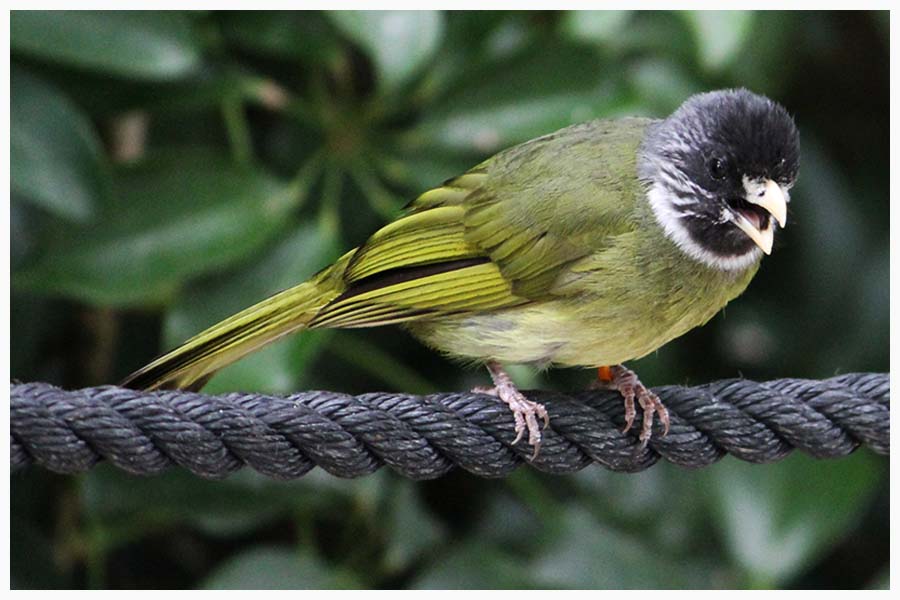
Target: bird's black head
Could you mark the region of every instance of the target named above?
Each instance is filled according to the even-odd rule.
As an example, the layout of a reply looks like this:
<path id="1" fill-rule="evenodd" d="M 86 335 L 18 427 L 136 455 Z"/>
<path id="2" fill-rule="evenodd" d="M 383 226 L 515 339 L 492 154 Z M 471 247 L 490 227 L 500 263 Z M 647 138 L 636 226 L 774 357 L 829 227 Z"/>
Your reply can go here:
<path id="1" fill-rule="evenodd" d="M 717 91 L 692 96 L 667 119 L 651 126 L 642 144 L 638 175 L 648 187 L 648 197 L 656 217 L 670 238 L 691 257 L 718 268 L 741 269 L 755 263 L 763 252 L 771 252 L 776 221 L 784 227 L 790 190 L 796 179 L 799 166 L 799 135 L 793 120 L 784 108 L 767 98 L 741 89 Z"/>

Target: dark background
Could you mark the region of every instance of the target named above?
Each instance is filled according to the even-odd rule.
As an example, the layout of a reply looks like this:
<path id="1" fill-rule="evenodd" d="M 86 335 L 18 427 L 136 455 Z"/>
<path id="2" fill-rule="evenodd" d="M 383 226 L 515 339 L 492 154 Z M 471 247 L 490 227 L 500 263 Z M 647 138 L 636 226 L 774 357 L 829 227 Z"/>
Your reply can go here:
<path id="1" fill-rule="evenodd" d="M 159 353 L 225 316 L 307 277 L 396 215 L 405 201 L 506 146 L 594 116 L 666 115 L 693 92 L 742 85 L 782 102 L 795 117 L 802 135 L 801 176 L 792 196 L 790 224 L 748 291 L 711 322 L 632 365 L 647 384 L 696 383 L 732 376 L 821 378 L 848 371 L 888 371 L 889 18 L 883 13 L 219 13 L 11 13 L 11 145 L 12 377 L 75 387 L 115 382 Z M 338 480 L 318 470 L 290 484 L 271 481 L 245 470 L 222 482 L 204 482 L 178 470 L 141 480 L 102 465 L 82 477 L 63 477 L 33 469 L 11 476 L 11 574 L 13 587 L 886 587 L 888 583 L 888 459 L 862 449 L 844 460 L 818 461 L 798 454 L 774 465 L 749 465 L 729 458 L 699 472 L 662 464 L 637 475 L 614 474 L 596 466 L 561 478 L 522 468 L 504 481 L 485 481 L 459 471 L 433 482 L 411 484 L 386 469 L 358 481 Z M 488 382 L 485 372 L 462 369 L 423 348 L 397 327 L 296 335 L 221 372 L 206 390 L 290 391 L 320 387 L 348 392 L 457 390 Z M 586 371 L 512 369 L 521 387 L 580 388 L 593 376 Z"/>

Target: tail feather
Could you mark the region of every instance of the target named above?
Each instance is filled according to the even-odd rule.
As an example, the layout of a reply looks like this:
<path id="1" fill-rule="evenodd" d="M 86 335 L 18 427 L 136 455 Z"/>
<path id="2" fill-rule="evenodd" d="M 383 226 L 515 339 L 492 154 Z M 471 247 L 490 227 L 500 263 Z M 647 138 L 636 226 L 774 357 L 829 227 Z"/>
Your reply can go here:
<path id="1" fill-rule="evenodd" d="M 269 298 L 213 326 L 190 339 L 180 346 L 127 377 L 121 385 L 128 388 L 148 390 L 161 389 L 200 389 L 216 371 L 232 363 L 269 342 L 306 327 L 321 309 L 339 294 L 339 290 L 332 290 L 328 278 L 318 277 Z"/>

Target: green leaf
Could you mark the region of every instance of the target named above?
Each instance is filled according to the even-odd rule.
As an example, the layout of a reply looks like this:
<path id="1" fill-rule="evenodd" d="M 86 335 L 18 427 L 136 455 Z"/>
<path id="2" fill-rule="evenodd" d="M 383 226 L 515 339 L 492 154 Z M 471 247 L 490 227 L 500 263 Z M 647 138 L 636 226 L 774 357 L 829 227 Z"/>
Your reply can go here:
<path id="1" fill-rule="evenodd" d="M 417 372 L 417 370 L 359 335 L 343 334 L 343 338 L 352 340 L 352 343 L 336 343 L 330 348 L 331 352 L 356 367 L 389 384 L 392 388 L 405 391 L 409 393 L 425 394 L 434 393 L 438 391 L 433 383 Z"/>
<path id="2" fill-rule="evenodd" d="M 755 13 L 745 37 L 753 42 L 745 42 L 740 51 L 740 59 L 732 61 L 723 74 L 727 75 L 729 81 L 775 99 L 783 97 L 785 93 L 799 78 L 797 70 L 804 59 L 803 53 L 796 51 L 798 32 L 805 27 L 819 30 L 816 26 L 808 22 L 808 15 L 800 11 L 762 11 Z"/>
<path id="3" fill-rule="evenodd" d="M 448 58 L 452 58 L 448 53 L 457 54 L 468 62 L 478 61 L 487 57 L 494 58 L 521 49 L 519 44 L 528 40 L 537 33 L 533 27 L 529 27 L 529 16 L 527 12 L 515 11 L 449 11 L 445 13 L 446 27 L 439 59 L 430 70 L 442 68 L 442 63 Z"/>
<path id="4" fill-rule="evenodd" d="M 710 492 L 715 503 L 714 517 L 727 545 L 728 552 L 745 573 L 752 585 L 763 587 L 776 586 L 808 565 L 828 550 L 862 516 L 868 499 L 879 479 L 875 456 L 865 452 L 858 452 L 850 457 L 827 462 L 796 454 L 779 463 L 762 466 L 745 463 L 729 458 L 708 471 Z"/>
<path id="5" fill-rule="evenodd" d="M 36 263 L 15 274 L 14 285 L 26 290 L 70 297 L 97 304 L 127 305 L 165 300 L 189 277 L 220 269 L 253 255 L 287 226 L 286 216 L 300 202 L 302 190 L 278 180 L 260 170 L 236 167 L 217 155 L 195 149 L 165 155 L 136 167 L 121 169 L 117 174 L 117 196 L 91 226 L 61 228 Z"/>
<path id="6" fill-rule="evenodd" d="M 450 178 L 462 174 L 473 166 L 471 159 L 454 154 L 446 155 L 440 155 L 436 152 L 424 153 L 408 153 L 398 157 L 390 156 L 388 150 L 379 153 L 376 159 L 378 163 L 377 167 L 384 178 L 409 190 L 409 200 Z"/>
<path id="7" fill-rule="evenodd" d="M 410 586 L 414 589 L 521 589 L 534 587 L 526 563 L 504 550 L 474 540 L 469 543 L 452 547 L 442 555 L 433 560 L 430 566 L 422 570 Z"/>
<path id="8" fill-rule="evenodd" d="M 465 74 L 476 65 L 491 63 L 512 56 L 521 51 L 537 38 L 540 31 L 531 26 L 531 19 L 528 12 L 502 11 L 450 11 L 445 13 L 446 27 L 440 47 L 423 76 L 421 83 L 407 100 L 414 106 L 427 106 L 433 98 L 442 96 L 454 86 L 465 85 Z"/>
<path id="9" fill-rule="evenodd" d="M 521 533 L 536 528 L 552 528 L 556 522 L 554 515 L 542 510 L 537 503 L 528 503 L 529 493 L 521 491 L 523 487 L 532 485 L 535 477 L 521 476 L 517 472 L 511 477 L 518 477 L 520 482 L 525 481 L 525 486 L 520 483 L 517 490 L 515 481 L 509 480 L 505 484 L 517 491 L 513 494 L 494 494 L 483 500 L 484 506 L 475 524 L 471 535 L 481 542 L 518 553 L 533 554 L 536 549 L 540 548 L 545 540 L 541 536 L 535 535 L 526 536 Z M 540 493 L 546 490 L 539 484 L 535 484 Z M 552 509 L 558 508 L 552 504 Z"/>
<path id="10" fill-rule="evenodd" d="M 165 79 L 183 76 L 198 66 L 200 59 L 200 48 L 192 33 L 188 17 L 182 13 L 162 11 L 12 11 L 10 21 L 10 43 L 13 51 L 54 62 L 136 79 Z"/>
<path id="11" fill-rule="evenodd" d="M 443 16 L 437 11 L 330 11 L 329 15 L 335 25 L 349 38 L 365 50 L 372 58 L 382 86 L 388 90 L 393 90 L 405 83 L 421 69 L 432 57 L 439 46 L 444 30 Z"/>
<path id="12" fill-rule="evenodd" d="M 217 64 L 203 69 L 186 78 L 163 80 L 147 80 L 112 83 L 108 74 L 61 67 L 46 67 L 41 70 L 49 72 L 54 83 L 96 121 L 103 122 L 120 117 L 125 113 L 136 111 L 150 113 L 153 130 L 153 145 L 172 142 L 163 132 L 158 131 L 159 120 L 184 118 L 186 113 L 194 113 L 218 107 L 226 97 L 242 96 L 250 100 L 258 98 L 267 81 L 230 65 Z"/>
<path id="13" fill-rule="evenodd" d="M 851 308 L 852 314 L 849 320 L 854 323 L 847 333 L 851 341 L 845 348 L 853 349 L 842 363 L 859 370 L 889 370 L 890 327 L 888 326 L 890 311 L 890 247 L 886 243 L 882 247 L 869 253 L 864 261 L 868 268 L 863 270 L 859 294 L 853 296 L 857 304 L 855 309 Z"/>
<path id="14" fill-rule="evenodd" d="M 863 221 L 866 209 L 853 199 L 859 195 L 838 162 L 828 156 L 822 144 L 812 135 L 802 135 L 802 171 L 796 187 L 791 191 L 791 208 L 796 210 L 797 221 L 802 227 L 787 227 L 783 233 L 785 246 L 796 248 L 803 258 L 803 265 L 795 272 L 799 282 L 803 282 L 807 297 L 815 297 L 815 301 L 804 305 L 805 322 L 819 333 L 802 337 L 807 353 L 816 357 L 823 373 L 834 369 L 836 356 L 842 353 L 846 344 L 845 337 L 857 331 L 852 328 L 834 328 L 834 315 L 848 310 L 846 289 L 860 289 L 864 282 L 860 279 L 867 271 L 859 268 L 861 249 L 868 246 L 867 231 Z"/>
<path id="15" fill-rule="evenodd" d="M 620 39 L 627 30 L 632 11 L 622 10 L 608 10 L 600 11 L 576 10 L 566 12 L 561 19 L 562 32 L 573 40 L 604 44 L 615 44 L 616 40 Z"/>
<path id="16" fill-rule="evenodd" d="M 113 545 L 161 527 L 191 525 L 212 536 L 227 538 L 243 535 L 271 521 L 288 516 L 292 511 L 323 514 L 329 511 L 342 512 L 350 504 L 352 496 L 373 479 L 349 480 L 336 478 L 317 468 L 299 479 L 288 482 L 273 480 L 246 467 L 221 481 L 202 481 L 184 469 L 174 468 L 152 478 L 137 478 L 109 465 L 102 465 L 88 473 L 82 481 L 82 500 L 84 512 L 102 532 L 108 544 Z"/>
<path id="17" fill-rule="evenodd" d="M 139 102 L 138 108 L 149 112 L 154 123 L 161 119 L 173 119 L 184 118 L 184 115 L 219 107 L 229 99 L 248 98 L 252 97 L 253 89 L 261 84 L 250 75 L 227 67 L 206 69 L 187 80 L 179 80 L 163 83 L 130 85 L 126 88 L 136 93 L 134 101 Z"/>
<path id="18" fill-rule="evenodd" d="M 272 546 L 260 546 L 243 552 L 221 564 L 202 584 L 205 589 L 354 589 L 362 587 L 357 579 L 321 562 L 307 550 L 297 551 L 282 547 Z"/>
<path id="19" fill-rule="evenodd" d="M 626 57 L 636 57 L 642 59 L 651 59 L 666 60 L 690 67 L 697 61 L 697 48 L 689 27 L 680 13 L 672 11 L 645 11 L 633 12 L 627 25 L 616 40 L 616 51 Z M 627 67 L 621 64 L 617 65 L 620 70 Z"/>
<path id="20" fill-rule="evenodd" d="M 241 47 L 265 56 L 281 59 L 312 59 L 322 62 L 326 62 L 335 56 L 338 46 L 333 27 L 322 14 L 308 11 L 297 12 L 289 11 L 227 11 L 216 15 L 220 20 L 223 33 L 227 40 Z"/>
<path id="21" fill-rule="evenodd" d="M 336 241 L 331 233 L 311 224 L 304 224 L 273 248 L 268 254 L 241 271 L 211 284 L 191 286 L 167 314 L 164 326 L 164 337 L 167 347 L 172 347 L 209 326 L 275 293 L 304 281 L 336 258 Z M 272 393 L 285 393 L 297 390 L 303 375 L 327 337 L 328 331 L 305 331 L 288 337 L 255 352 L 218 373 L 204 390 L 208 393 L 239 390 Z"/>
<path id="22" fill-rule="evenodd" d="M 704 91 L 703 83 L 693 78 L 679 65 L 670 61 L 655 59 L 649 59 L 636 62 L 629 69 L 629 76 L 637 96 L 659 116 L 665 116 L 671 113 L 683 103 L 685 99 L 693 94 Z"/>
<path id="23" fill-rule="evenodd" d="M 604 526 L 595 519 L 581 506 L 568 506 L 560 517 L 561 527 L 552 533 L 553 539 L 541 545 L 542 552 L 529 569 L 541 587 L 557 587 L 581 589 L 652 589 L 665 587 L 692 588 L 713 586 L 708 567 L 694 557 L 692 561 L 662 556 L 653 545 Z"/>
<path id="24" fill-rule="evenodd" d="M 109 191 L 109 174 L 99 140 L 88 118 L 59 91 L 19 67 L 13 66 L 10 77 L 11 89 L 10 114 L 10 146 L 11 186 L 14 193 L 62 218 L 77 221 L 86 221 L 92 216 L 96 205 Z"/>
<path id="25" fill-rule="evenodd" d="M 423 556 L 432 552 L 445 539 L 445 533 L 440 523 L 426 509 L 419 496 L 419 489 L 407 480 L 396 480 L 396 486 L 389 498 L 390 505 L 387 517 L 387 532 L 388 538 L 384 554 L 384 562 L 389 571 L 398 572 L 408 567 Z"/>
<path id="26" fill-rule="evenodd" d="M 411 147 L 428 147 L 483 155 L 571 124 L 597 117 L 633 112 L 625 102 L 622 88 L 602 62 L 594 49 L 563 45 L 533 49 L 509 61 L 469 74 L 463 87 L 436 104 L 415 132 L 406 139 Z"/>
<path id="27" fill-rule="evenodd" d="M 730 11 L 686 11 L 682 13 L 689 26 L 693 29 L 701 66 L 705 69 L 711 71 L 717 71 L 734 61 L 745 42 L 752 27 L 755 16 L 753 12 L 728 10 Z"/>
<path id="28" fill-rule="evenodd" d="M 84 479 L 82 488 L 84 512 L 96 526 L 98 541 L 108 549 L 153 530 L 188 523 L 215 536 L 230 537 L 250 531 L 287 513 L 293 504 L 285 492 L 279 492 L 274 485 L 249 487 L 239 483 L 243 471 L 222 482 L 198 482 L 195 476 L 181 469 L 174 469 L 154 478 L 137 478 L 108 466 L 90 472 Z M 304 494 L 295 488 L 291 490 L 296 502 L 303 502 Z"/>

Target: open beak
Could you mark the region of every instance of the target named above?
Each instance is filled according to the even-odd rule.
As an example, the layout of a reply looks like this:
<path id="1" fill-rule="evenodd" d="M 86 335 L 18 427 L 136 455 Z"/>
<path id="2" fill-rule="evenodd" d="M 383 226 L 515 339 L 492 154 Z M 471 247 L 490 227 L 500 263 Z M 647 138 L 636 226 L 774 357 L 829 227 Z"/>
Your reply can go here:
<path id="1" fill-rule="evenodd" d="M 781 228 L 785 227 L 787 207 L 785 196 L 779 185 L 770 179 L 767 179 L 760 194 L 755 197 L 746 197 L 747 201 L 763 208 L 769 212 L 778 223 Z"/>
<path id="2" fill-rule="evenodd" d="M 787 204 L 785 196 L 779 185 L 771 180 L 766 180 L 757 193 L 748 194 L 745 200 L 766 210 L 782 228 L 786 223 Z M 767 226 L 761 230 L 745 216 L 738 212 L 734 222 L 767 255 L 771 253 L 774 239 L 774 224 L 772 220 L 768 220 Z"/>

